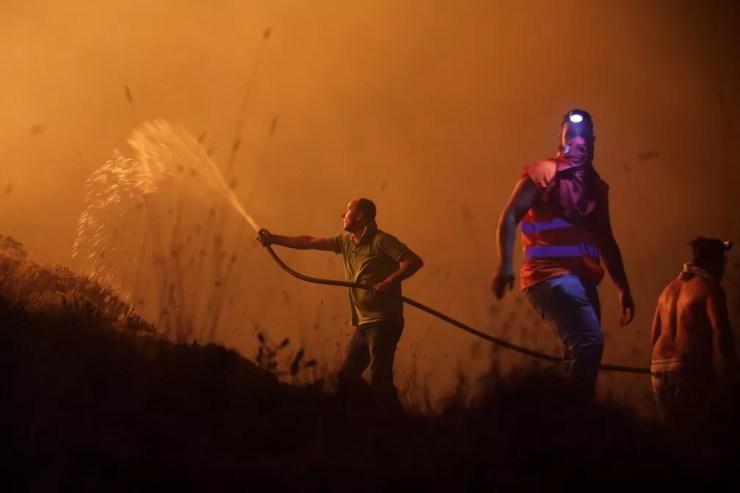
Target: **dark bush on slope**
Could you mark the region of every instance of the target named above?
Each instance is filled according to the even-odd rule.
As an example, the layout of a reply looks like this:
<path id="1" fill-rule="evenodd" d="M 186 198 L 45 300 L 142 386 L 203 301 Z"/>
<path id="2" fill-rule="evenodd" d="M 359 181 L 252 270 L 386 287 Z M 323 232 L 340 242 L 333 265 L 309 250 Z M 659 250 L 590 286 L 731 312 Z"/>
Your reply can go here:
<path id="1" fill-rule="evenodd" d="M 56 313 L 57 314 L 74 312 L 92 314 L 100 319 L 102 323 L 116 329 L 143 332 L 153 332 L 152 327 L 134 313 L 132 309 L 110 290 L 99 285 L 86 277 L 77 275 L 65 267 L 43 267 L 27 259 L 27 252 L 21 243 L 11 237 L 0 235 L 0 296 L 10 305 L 20 305 L 30 312 Z"/>
<path id="2" fill-rule="evenodd" d="M 485 387 L 491 390 L 470 406 L 459 405 L 462 396 L 451 396 L 448 408 L 440 416 L 378 415 L 366 390 L 347 400 L 312 389 L 281 385 L 273 375 L 235 353 L 214 345 L 176 344 L 132 330 L 121 330 L 121 323 L 91 303 L 58 303 L 47 309 L 3 296 L 0 300 L 0 399 L 4 406 L 0 427 L 0 484 L 12 490 L 210 489 L 229 489 L 259 486 L 277 489 L 377 491 L 402 487 L 440 491 L 495 488 L 537 490 L 576 486 L 587 482 L 627 487 L 699 482 L 704 485 L 736 479 L 738 426 L 734 399 L 718 400 L 714 420 L 700 427 L 698 433 L 674 437 L 657 425 L 641 421 L 618 405 L 578 403 L 552 372 L 526 372 L 504 380 L 493 370 Z M 44 286 L 65 286 L 65 282 L 46 277 Z M 38 268 L 27 262 L 19 272 L 33 272 Z"/>

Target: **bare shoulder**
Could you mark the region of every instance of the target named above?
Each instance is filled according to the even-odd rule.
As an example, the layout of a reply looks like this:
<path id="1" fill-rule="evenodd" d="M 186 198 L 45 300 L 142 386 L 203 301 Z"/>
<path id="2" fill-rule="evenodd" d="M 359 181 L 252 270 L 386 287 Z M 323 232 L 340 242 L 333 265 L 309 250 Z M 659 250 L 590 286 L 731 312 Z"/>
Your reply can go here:
<path id="1" fill-rule="evenodd" d="M 707 299 L 713 296 L 712 293 L 713 289 L 719 286 L 715 283 L 707 280 L 699 276 L 694 276 L 690 279 L 686 280 L 676 280 L 672 282 L 680 288 L 678 292 L 685 303 L 695 304 L 696 303 L 700 304 L 706 302 Z"/>
<path id="2" fill-rule="evenodd" d="M 683 287 L 684 281 L 675 279 L 668 283 L 659 296 L 659 304 L 662 305 L 671 302 L 677 298 Z"/>
<path id="3" fill-rule="evenodd" d="M 526 174 L 538 188 L 545 188 L 554 177 L 557 170 L 557 162 L 553 159 L 540 159 L 524 167 Z"/>

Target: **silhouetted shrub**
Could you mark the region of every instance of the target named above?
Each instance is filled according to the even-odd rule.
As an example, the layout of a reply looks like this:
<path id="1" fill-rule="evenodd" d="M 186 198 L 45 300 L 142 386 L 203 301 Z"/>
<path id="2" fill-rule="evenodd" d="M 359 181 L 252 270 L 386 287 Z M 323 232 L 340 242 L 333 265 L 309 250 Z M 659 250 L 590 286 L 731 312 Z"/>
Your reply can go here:
<path id="1" fill-rule="evenodd" d="M 701 483 L 704 488 L 737 482 L 739 425 L 737 389 L 729 388 L 716 396 L 712 413 L 689 433 L 678 433 L 639 419 L 617 403 L 580 402 L 553 371 L 519 372 L 505 378 L 494 367 L 485 383 L 486 391 L 471 403 L 464 380 L 441 415 L 379 414 L 370 399 L 346 401 L 315 386 L 297 387 L 278 382 L 274 355 L 289 348 L 289 341 L 274 344 L 264 335 L 263 361 L 258 365 L 218 345 L 178 344 L 156 337 L 142 337 L 140 330 L 118 330 L 144 321 L 111 317 L 104 302 L 108 293 L 63 270 L 46 270 L 22 259 L 5 255 L 0 260 L 2 271 L 15 276 L 15 292 L 5 279 L 0 303 L 0 482 L 4 490 L 30 490 L 233 489 L 260 486 L 276 490 L 381 490 L 405 488 L 453 491 L 476 489 L 547 490 L 597 483 L 621 489 Z M 287 373 L 299 372 L 306 356 L 299 350 L 288 359 Z"/>
<path id="2" fill-rule="evenodd" d="M 31 312 L 60 315 L 67 313 L 76 312 L 100 318 L 106 327 L 141 332 L 153 332 L 153 328 L 142 319 L 110 290 L 105 288 L 83 276 L 77 275 L 65 267 L 59 266 L 51 268 L 41 266 L 27 259 L 25 250 L 21 243 L 9 237 L 0 235 L 0 296 L 12 304 L 19 304 Z"/>

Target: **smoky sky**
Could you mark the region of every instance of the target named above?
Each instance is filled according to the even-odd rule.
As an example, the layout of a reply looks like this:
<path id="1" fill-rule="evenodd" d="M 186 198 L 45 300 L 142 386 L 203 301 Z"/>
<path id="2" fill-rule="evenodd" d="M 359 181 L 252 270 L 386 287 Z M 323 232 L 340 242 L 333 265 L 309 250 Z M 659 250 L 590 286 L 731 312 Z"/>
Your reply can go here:
<path id="1" fill-rule="evenodd" d="M 491 332 L 547 350 L 556 350 L 557 342 L 517 293 L 495 304 L 488 287 L 496 263 L 495 230 L 497 219 L 524 164 L 555 152 L 560 116 L 574 106 L 591 111 L 597 136 L 595 167 L 609 184 L 612 221 L 636 298 L 637 318 L 629 328 L 619 328 L 615 290 L 607 279 L 601 286 L 607 362 L 645 366 L 649 357 L 649 326 L 658 293 L 689 257 L 688 241 L 697 234 L 738 239 L 739 223 L 737 166 L 740 71 L 735 52 L 738 45 L 738 7 L 730 2 L 679 2 L 339 1 L 7 1 L 0 2 L 0 87 L 2 171 L 0 178 L 0 233 L 16 236 L 39 262 L 69 265 L 77 218 L 83 207 L 85 178 L 118 148 L 127 153 L 126 137 L 140 122 L 159 117 L 186 125 L 224 168 L 237 138 L 240 142 L 233 168 L 237 194 L 261 225 L 277 233 L 331 235 L 341 229 L 340 214 L 348 200 L 361 194 L 377 201 L 379 226 L 399 237 L 423 257 L 427 266 L 405 284 L 405 293 Z M 300 284 L 278 271 L 248 237 L 244 239 L 238 287 L 218 341 L 250 354 L 254 324 L 301 341 L 318 356 L 338 359 L 348 336 L 346 293 Z M 481 370 L 490 356 L 468 336 L 407 308 L 407 326 L 396 365 L 401 384 L 426 379 L 441 392 L 453 382 L 455 372 Z M 314 274 L 339 278 L 342 264 L 330 254 L 285 251 L 287 260 Z M 649 388 L 639 377 L 603 376 L 603 389 L 631 388 L 633 400 Z M 733 251 L 726 280 L 733 323 L 738 323 L 738 261 Z M 494 360 L 527 362 L 498 351 Z"/>

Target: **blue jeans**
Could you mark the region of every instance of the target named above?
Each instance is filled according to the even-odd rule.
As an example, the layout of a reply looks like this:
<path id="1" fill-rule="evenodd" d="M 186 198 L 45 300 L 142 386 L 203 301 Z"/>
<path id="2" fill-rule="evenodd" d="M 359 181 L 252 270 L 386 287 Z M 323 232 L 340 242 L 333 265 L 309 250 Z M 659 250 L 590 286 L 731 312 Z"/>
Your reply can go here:
<path id="1" fill-rule="evenodd" d="M 600 304 L 596 288 L 584 285 L 577 275 L 567 274 L 545 280 L 528 288 L 524 293 L 531 304 L 540 315 L 551 324 L 560 339 L 564 358 L 563 364 L 566 378 L 576 391 L 586 397 L 593 397 L 603 350 L 603 342 L 600 325 Z"/>

